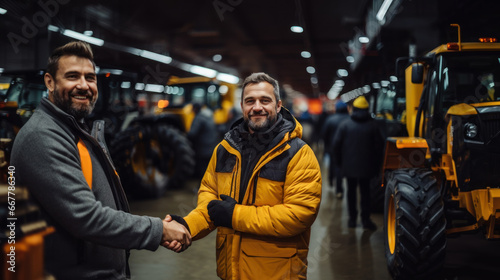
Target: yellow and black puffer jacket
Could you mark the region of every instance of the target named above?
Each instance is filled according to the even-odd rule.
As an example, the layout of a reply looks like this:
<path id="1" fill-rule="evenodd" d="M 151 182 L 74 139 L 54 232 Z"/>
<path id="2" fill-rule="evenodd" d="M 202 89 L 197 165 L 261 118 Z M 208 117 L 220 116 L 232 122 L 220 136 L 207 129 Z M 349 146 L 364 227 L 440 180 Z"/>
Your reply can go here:
<path id="1" fill-rule="evenodd" d="M 243 164 L 248 172 L 242 171 L 242 154 L 248 154 L 247 147 L 242 146 L 240 132 L 243 125 L 240 120 L 226 135 L 224 139 L 215 149 L 199 190 L 197 207 L 185 219 L 195 240 L 205 236 L 215 229 L 207 210 L 208 203 L 224 194 L 232 197 L 239 202 L 234 209 L 231 228 L 218 227 L 216 239 L 217 275 L 222 279 L 307 279 L 307 258 L 311 227 L 318 213 L 321 196 L 321 176 L 319 164 L 311 148 L 301 139 L 302 127 L 288 111 L 282 107 L 278 121 L 281 125 L 279 131 L 261 152 L 255 154 L 257 158 L 250 164 Z"/>

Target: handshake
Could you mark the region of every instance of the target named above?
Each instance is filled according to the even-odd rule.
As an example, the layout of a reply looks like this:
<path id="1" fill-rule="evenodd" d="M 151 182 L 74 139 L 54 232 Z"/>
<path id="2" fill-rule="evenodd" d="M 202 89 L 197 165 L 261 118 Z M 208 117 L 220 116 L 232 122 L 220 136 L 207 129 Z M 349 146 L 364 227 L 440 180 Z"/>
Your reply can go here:
<path id="1" fill-rule="evenodd" d="M 182 217 L 174 215 L 167 215 L 163 221 L 163 233 L 161 243 L 162 246 L 175 252 L 179 253 L 187 249 L 191 244 L 192 240 L 188 225 L 187 225 Z"/>
<path id="2" fill-rule="evenodd" d="M 184 251 L 190 246 L 192 241 L 189 226 L 182 217 L 175 215 L 167 215 L 163 221 L 163 234 L 161 244 L 164 247 L 178 253 Z M 213 200 L 208 204 L 207 209 L 211 221 L 217 228 L 218 226 L 232 228 L 232 218 L 235 206 L 238 202 L 232 198 L 224 194 L 220 195 L 221 200 Z"/>

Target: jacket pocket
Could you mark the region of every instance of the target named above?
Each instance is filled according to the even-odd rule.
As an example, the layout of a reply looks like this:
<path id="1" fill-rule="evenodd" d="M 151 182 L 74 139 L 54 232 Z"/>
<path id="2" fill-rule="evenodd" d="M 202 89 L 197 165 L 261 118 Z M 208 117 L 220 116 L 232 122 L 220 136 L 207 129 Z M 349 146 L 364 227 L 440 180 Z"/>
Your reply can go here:
<path id="1" fill-rule="evenodd" d="M 283 244 L 278 241 L 276 242 L 271 242 L 249 238 L 243 238 L 241 244 L 240 274 L 242 279 L 263 279 L 272 280 L 297 279 L 297 275 L 292 270 L 292 260 L 297 257 L 297 250 L 294 244 Z"/>

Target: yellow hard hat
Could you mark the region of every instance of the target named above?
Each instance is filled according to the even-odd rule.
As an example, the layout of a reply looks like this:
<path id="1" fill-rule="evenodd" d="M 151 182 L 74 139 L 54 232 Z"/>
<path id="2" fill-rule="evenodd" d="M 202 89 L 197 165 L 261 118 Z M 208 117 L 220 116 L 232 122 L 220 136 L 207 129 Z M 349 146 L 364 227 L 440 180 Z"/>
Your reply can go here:
<path id="1" fill-rule="evenodd" d="M 364 96 L 360 96 L 356 98 L 353 103 L 353 107 L 361 109 L 365 109 L 369 108 L 369 104 L 365 97 Z"/>

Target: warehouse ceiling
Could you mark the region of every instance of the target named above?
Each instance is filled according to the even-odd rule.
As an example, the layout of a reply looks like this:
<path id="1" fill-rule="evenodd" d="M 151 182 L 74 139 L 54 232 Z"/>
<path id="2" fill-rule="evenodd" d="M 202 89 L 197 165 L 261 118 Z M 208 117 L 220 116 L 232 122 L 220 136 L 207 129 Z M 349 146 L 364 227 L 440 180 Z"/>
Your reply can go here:
<path id="1" fill-rule="evenodd" d="M 488 28 L 498 33 L 491 25 L 495 18 L 494 9 L 487 9 L 492 1 L 452 0 L 424 0 L 420 1 L 394 0 L 398 8 L 392 11 L 393 19 L 377 32 L 371 42 L 357 49 L 348 43 L 358 35 L 368 33 L 367 16 L 373 6 L 380 6 L 383 0 L 271 0 L 188 0 L 182 1 L 166 0 L 162 1 L 144 0 L 140 1 L 122 0 L 95 1 L 55 0 L 40 1 L 28 0 L 3 0 L 0 7 L 8 10 L 0 27 L 3 40 L 13 30 L 24 36 L 26 21 L 40 28 L 35 38 L 46 36 L 49 42 L 47 47 L 41 47 L 43 39 L 38 39 L 38 43 L 32 43 L 33 39 L 22 36 L 35 46 L 36 57 L 45 57 L 51 49 L 71 39 L 60 34 L 61 30 L 69 29 L 77 32 L 92 31 L 92 36 L 104 40 L 104 46 L 94 46 L 96 61 L 101 67 L 116 68 L 138 73 L 142 79 L 155 80 L 161 84 L 170 75 L 187 76 L 194 75 L 181 68 L 182 63 L 207 67 L 222 73 L 234 74 L 242 78 L 253 72 L 264 71 L 275 77 L 290 90 L 297 91 L 312 97 L 317 97 L 328 92 L 336 80 L 340 79 L 337 73 L 337 69 L 347 69 L 350 74 L 345 80 L 344 91 L 357 87 L 374 80 L 385 78 L 392 72 L 395 58 L 400 55 L 408 55 L 408 44 L 416 43 L 420 51 L 427 50 L 436 44 L 449 39 L 449 23 L 460 22 L 466 32 Z M 145 50 L 171 57 L 174 62 L 167 64 L 150 60 L 131 54 L 126 48 Z M 352 65 L 345 58 L 352 53 L 363 52 Z M 294 33 L 289 29 L 293 25 L 302 25 L 304 33 Z M 59 28 L 59 32 L 44 31 L 43 23 Z M 301 57 L 301 51 L 308 51 L 311 55 L 310 59 Z M 308 66 L 313 66 L 315 71 L 310 73 L 306 71 Z M 220 61 L 213 61 L 214 55 L 221 55 Z"/>

